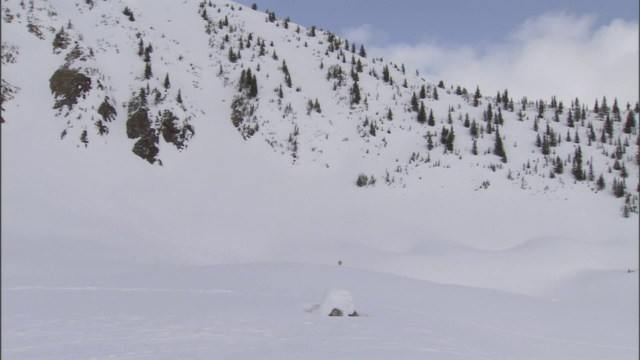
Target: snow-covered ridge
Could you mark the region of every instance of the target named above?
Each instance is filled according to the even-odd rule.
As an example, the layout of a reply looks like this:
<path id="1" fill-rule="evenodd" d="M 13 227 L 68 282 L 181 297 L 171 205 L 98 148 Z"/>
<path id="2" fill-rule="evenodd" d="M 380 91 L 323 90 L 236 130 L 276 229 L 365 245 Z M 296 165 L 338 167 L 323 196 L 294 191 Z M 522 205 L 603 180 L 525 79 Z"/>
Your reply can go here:
<path id="1" fill-rule="evenodd" d="M 302 27 L 290 21 L 228 1 L 187 1 L 180 3 L 161 2 L 149 9 L 120 1 L 77 1 L 73 3 L 4 1 L 3 6 L 6 48 L 32 47 L 55 71 L 34 83 L 21 85 L 23 75 L 7 66 L 7 101 L 14 95 L 9 86 L 32 86 L 50 79 L 60 137 L 87 147 L 101 139 L 114 144 L 134 140 L 132 152 L 152 163 L 165 164 L 170 144 L 184 151 L 195 136 L 206 142 L 212 135 L 200 124 L 214 120 L 231 122 L 246 141 L 263 142 L 275 152 L 289 157 L 292 163 L 330 169 L 348 160 L 352 178 L 359 186 L 384 185 L 395 187 L 420 186 L 441 172 L 461 172 L 466 179 L 476 178 L 472 186 L 480 190 L 504 180 L 531 193 L 548 193 L 583 185 L 597 192 L 606 189 L 620 197 L 628 196 L 623 203 L 625 214 L 637 212 L 637 104 L 607 104 L 605 96 L 595 110 L 590 99 L 576 99 L 567 104 L 551 99 L 510 99 L 507 90 L 492 97 L 442 81 L 438 83 L 411 69 L 367 56 L 365 46 L 344 40 L 325 30 Z M 79 85 L 84 80 L 86 89 L 64 96 L 61 85 L 55 88 L 57 78 L 70 79 Z M 60 69 L 80 72 L 78 76 L 60 76 Z M 51 106 L 51 98 L 39 102 L 40 106 Z M 30 62 L 32 57 L 22 57 L 24 68 Z M 30 41 L 19 44 L 27 36 Z"/>

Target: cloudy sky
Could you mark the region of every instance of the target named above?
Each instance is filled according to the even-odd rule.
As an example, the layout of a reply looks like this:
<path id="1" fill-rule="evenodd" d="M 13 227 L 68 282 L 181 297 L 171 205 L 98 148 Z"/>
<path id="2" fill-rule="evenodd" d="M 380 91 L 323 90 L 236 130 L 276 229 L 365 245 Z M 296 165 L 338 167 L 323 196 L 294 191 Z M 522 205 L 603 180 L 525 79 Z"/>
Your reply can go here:
<path id="1" fill-rule="evenodd" d="M 609 98 L 617 97 L 621 103 L 638 101 L 639 80 L 639 6 L 637 0 L 543 0 L 529 1 L 507 0 L 264 0 L 242 0 L 237 2 L 247 5 L 256 3 L 260 11 L 275 11 L 279 18 L 290 17 L 291 21 L 308 27 L 312 25 L 329 30 L 358 44 L 363 43 L 370 55 L 405 64 L 408 69 L 418 69 L 423 76 L 433 81 L 443 80 L 447 85 L 460 85 L 472 90 L 478 85 L 484 94 L 491 95 L 506 88 L 516 99 L 526 95 L 529 99 L 549 99 L 553 95 L 566 102 L 576 98 L 591 103 L 605 95 Z"/>

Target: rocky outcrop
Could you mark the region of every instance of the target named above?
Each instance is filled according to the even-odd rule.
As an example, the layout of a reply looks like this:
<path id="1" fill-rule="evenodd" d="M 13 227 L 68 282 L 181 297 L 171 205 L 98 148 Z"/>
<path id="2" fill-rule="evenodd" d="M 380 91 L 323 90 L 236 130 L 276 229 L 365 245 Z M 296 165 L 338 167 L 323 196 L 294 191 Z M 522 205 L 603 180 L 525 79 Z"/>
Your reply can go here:
<path id="1" fill-rule="evenodd" d="M 186 143 L 194 134 L 194 128 L 186 121 L 181 125 L 179 118 L 173 114 L 170 110 L 165 110 L 162 114 L 160 122 L 162 135 L 165 141 L 172 144 L 181 150 L 186 147 Z"/>
<path id="2" fill-rule="evenodd" d="M 79 71 L 74 69 L 64 67 L 57 70 L 50 79 L 50 88 L 55 97 L 54 109 L 60 109 L 66 105 L 71 110 L 77 103 L 79 98 L 84 97 L 87 92 L 91 89 L 91 79 Z"/>

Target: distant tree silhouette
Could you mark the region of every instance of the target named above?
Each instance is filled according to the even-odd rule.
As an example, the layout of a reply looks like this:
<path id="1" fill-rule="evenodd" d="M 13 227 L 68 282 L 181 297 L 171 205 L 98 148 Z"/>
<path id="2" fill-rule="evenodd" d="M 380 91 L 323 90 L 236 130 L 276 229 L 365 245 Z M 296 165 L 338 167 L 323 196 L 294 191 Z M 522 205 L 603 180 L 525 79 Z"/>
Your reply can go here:
<path id="1" fill-rule="evenodd" d="M 495 135 L 494 150 L 494 154 L 501 157 L 503 163 L 507 163 L 507 157 L 503 144 L 501 136 L 499 131 L 499 127 L 496 127 Z"/>

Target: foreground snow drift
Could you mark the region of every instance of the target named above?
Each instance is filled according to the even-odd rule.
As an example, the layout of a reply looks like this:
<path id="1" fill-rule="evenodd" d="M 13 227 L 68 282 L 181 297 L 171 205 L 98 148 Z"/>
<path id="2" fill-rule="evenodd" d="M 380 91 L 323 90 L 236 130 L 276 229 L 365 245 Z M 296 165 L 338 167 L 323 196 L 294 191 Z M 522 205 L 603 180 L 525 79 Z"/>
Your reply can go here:
<path id="1" fill-rule="evenodd" d="M 124 272 L 109 271 L 100 276 L 81 274 L 64 285 L 40 282 L 44 277 L 3 278 L 9 286 L 3 288 L 2 355 L 5 359 L 102 358 L 141 359 L 175 358 L 276 359 L 393 359 L 567 359 L 584 358 L 631 359 L 637 358 L 637 308 L 633 317 L 627 307 L 610 307 L 606 305 L 545 300 L 485 289 L 431 283 L 390 275 L 341 267 L 295 264 L 240 264 L 202 267 L 174 267 L 160 266 L 134 269 L 123 266 Z M 347 289 L 358 301 L 359 317 L 326 317 L 302 311 L 305 305 L 317 300 L 324 291 L 336 287 Z M 637 283 L 637 273 L 620 274 Z"/>

